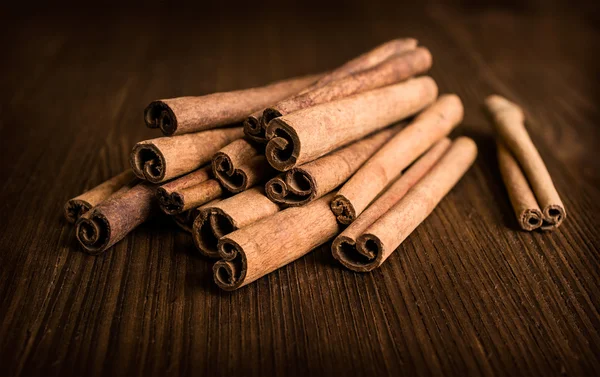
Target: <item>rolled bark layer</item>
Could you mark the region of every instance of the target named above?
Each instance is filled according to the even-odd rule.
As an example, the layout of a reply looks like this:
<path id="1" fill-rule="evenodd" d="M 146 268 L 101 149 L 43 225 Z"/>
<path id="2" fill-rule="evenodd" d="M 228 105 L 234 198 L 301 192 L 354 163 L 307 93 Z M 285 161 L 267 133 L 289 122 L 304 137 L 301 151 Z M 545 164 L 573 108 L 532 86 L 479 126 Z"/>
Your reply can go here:
<path id="1" fill-rule="evenodd" d="M 197 169 L 209 161 L 218 150 L 235 140 L 243 137 L 243 131 L 241 127 L 235 128 L 226 128 L 170 137 L 163 137 L 140 142 L 135 145 L 130 156 L 130 164 L 135 175 L 152 183 L 160 183 L 190 172 Z"/>
<path id="2" fill-rule="evenodd" d="M 115 194 L 94 208 L 78 220 L 76 224 L 76 236 L 85 251 L 91 254 L 100 254 L 122 239 L 131 231 L 150 217 L 156 208 L 155 197 L 155 186 L 146 182 L 140 182 L 128 190 Z"/>
<path id="3" fill-rule="evenodd" d="M 248 284 L 265 275 L 301 257 L 333 237 L 339 232 L 340 227 L 329 208 L 331 195 L 327 195 L 302 207 L 291 207 L 234 232 L 221 238 L 218 243 L 219 256 L 223 259 L 213 265 L 213 273 L 216 284 L 224 290 L 233 290 Z"/>
<path id="4" fill-rule="evenodd" d="M 151 128 L 160 128 L 164 134 L 168 136 L 203 131 L 239 122 L 252 113 L 289 96 L 297 93 L 319 79 L 323 75 L 309 75 L 276 82 L 266 86 L 227 92 L 215 93 L 203 96 L 191 96 L 160 100 L 151 102 L 144 111 L 144 118 L 147 126 Z"/>
<path id="5" fill-rule="evenodd" d="M 434 80 L 429 77 L 421 77 L 398 84 L 374 90 L 306 109 L 275 119 L 268 124 L 267 133 L 268 142 L 265 153 L 268 161 L 276 170 L 287 171 L 298 165 L 312 161 L 340 147 L 393 123 L 415 114 L 433 102 L 437 96 L 437 86 Z"/>
<path id="6" fill-rule="evenodd" d="M 193 208 L 188 210 L 172 216 L 173 219 L 178 226 L 186 232 L 191 233 L 193 228 L 193 224 L 202 209 L 215 204 L 221 199 L 216 199 L 201 206 Z"/>
<path id="7" fill-rule="evenodd" d="M 64 212 L 66 220 L 71 223 L 75 223 L 83 214 L 87 213 L 90 209 L 99 204 L 118 191 L 125 187 L 134 180 L 137 178 L 130 168 L 115 176 L 86 192 L 78 196 L 67 201 L 64 207 Z"/>
<path id="8" fill-rule="evenodd" d="M 317 199 L 333 190 L 348 179 L 366 160 L 401 129 L 403 125 L 397 125 L 380 131 L 366 138 L 353 143 L 316 160 L 292 169 L 268 181 L 265 187 L 266 195 L 276 203 L 288 206 L 298 206 L 306 204 L 311 201 Z"/>
<path id="9" fill-rule="evenodd" d="M 257 187 L 245 191 L 241 193 L 208 206 L 204 206 L 200 211 L 194 222 L 193 226 L 192 235 L 196 246 L 201 253 L 206 256 L 212 258 L 219 258 L 217 245 L 220 238 L 236 230 L 249 225 L 261 219 L 272 215 L 279 211 L 280 207 L 268 199 L 264 194 L 264 189 Z"/>
<path id="10" fill-rule="evenodd" d="M 498 95 L 492 95 L 487 98 L 485 103 L 494 121 L 496 131 L 504 144 L 518 162 L 529 183 L 543 214 L 544 222 L 541 227 L 542 230 L 552 230 L 559 226 L 566 217 L 566 211 L 547 169 L 540 155 L 525 128 L 523 111 L 519 106 Z"/>
<path id="11" fill-rule="evenodd" d="M 359 272 L 368 272 L 380 266 L 387 256 L 380 254 L 374 254 L 363 248 L 357 248 L 356 242 L 366 229 L 374 223 L 403 197 L 439 160 L 452 144 L 449 139 L 443 138 L 421 157 L 375 201 L 335 239 L 332 245 L 332 253 L 335 259 L 347 268 Z"/>
<path id="12" fill-rule="evenodd" d="M 470 139 L 465 137 L 460 137 L 452 144 L 448 150 L 423 178 L 416 183 L 400 200 L 368 227 L 356 239 L 354 251 L 347 239 L 340 239 L 333 248 L 334 256 L 347 267 L 358 272 L 369 271 L 381 265 L 391 254 L 412 232 L 416 227 L 422 223 L 444 197 L 460 179 L 473 163 L 477 154 L 476 144 Z"/>
<path id="13" fill-rule="evenodd" d="M 442 95 L 436 102 L 421 113 L 405 128 L 396 135 L 366 162 L 340 189 L 331 204 L 332 210 L 342 224 L 350 224 L 393 179 L 419 156 L 439 140 L 450 133 L 454 127 L 462 121 L 464 112 L 463 106 L 459 97 L 455 95 Z"/>
<path id="14" fill-rule="evenodd" d="M 212 178 L 211 166 L 209 165 L 184 176 L 160 186 L 156 191 L 158 202 L 162 211 L 169 215 L 175 215 L 204 204 L 219 197 L 223 194 L 223 190 L 219 182 Z"/>

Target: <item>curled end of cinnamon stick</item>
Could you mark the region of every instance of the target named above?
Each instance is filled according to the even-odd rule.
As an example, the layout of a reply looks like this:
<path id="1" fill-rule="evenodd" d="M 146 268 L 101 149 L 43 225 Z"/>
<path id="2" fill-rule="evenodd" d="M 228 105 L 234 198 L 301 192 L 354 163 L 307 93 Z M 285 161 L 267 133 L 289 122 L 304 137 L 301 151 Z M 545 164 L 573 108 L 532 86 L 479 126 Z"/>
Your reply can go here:
<path id="1" fill-rule="evenodd" d="M 330 205 L 332 210 L 336 217 L 339 223 L 347 225 L 352 223 L 356 218 L 356 212 L 351 202 L 347 198 L 342 195 L 336 195 L 332 201 Z"/>
<path id="2" fill-rule="evenodd" d="M 274 108 L 268 108 L 264 110 L 261 120 L 264 129 L 266 129 L 269 123 L 274 119 L 282 116 L 282 113 L 278 110 Z"/>
<path id="3" fill-rule="evenodd" d="M 160 187 L 156 189 L 156 194 L 161 210 L 165 213 L 169 215 L 174 215 L 182 213 L 185 205 L 183 196 L 176 192 L 169 194 L 164 188 Z"/>
<path id="4" fill-rule="evenodd" d="M 144 119 L 148 128 L 160 128 L 165 135 L 169 136 L 174 134 L 177 129 L 177 119 L 171 108 L 163 101 L 153 101 L 148 105 L 144 111 Z"/>
<path id="5" fill-rule="evenodd" d="M 295 168 L 286 173 L 285 176 L 276 177 L 267 182 L 265 186 L 265 192 L 268 198 L 272 201 L 279 204 L 283 204 L 287 206 L 300 206 L 309 202 L 315 198 L 316 192 L 316 185 L 311 176 L 304 171 L 300 169 Z"/>
<path id="6" fill-rule="evenodd" d="M 246 275 L 247 267 L 247 261 L 242 249 L 237 243 L 232 240 L 223 237 L 218 243 L 219 255 L 224 259 L 215 263 L 213 270 L 214 280 L 217 285 L 224 290 L 231 291 L 240 287 L 243 283 Z"/>
<path id="7" fill-rule="evenodd" d="M 111 232 L 110 224 L 104 215 L 97 213 L 93 213 L 89 216 L 85 216 L 79 219 L 76 224 L 76 237 L 86 252 L 94 255 L 105 251 L 109 244 Z"/>
<path id="8" fill-rule="evenodd" d="M 279 119 L 274 119 L 269 125 L 266 134 L 268 141 L 265 152 L 266 157 L 270 165 L 274 168 L 280 171 L 286 171 L 294 167 L 295 164 L 300 153 L 300 141 L 295 131 L 288 125 Z"/>
<path id="9" fill-rule="evenodd" d="M 523 230 L 530 231 L 534 230 L 542 226 L 543 220 L 543 216 L 541 212 L 537 209 L 527 209 L 522 212 L 519 218 L 519 224 Z"/>
<path id="10" fill-rule="evenodd" d="M 544 223 L 541 227 L 541 229 L 546 231 L 553 230 L 560 226 L 566 217 L 566 212 L 562 206 L 557 204 L 547 206 L 543 209 Z"/>
<path id="11" fill-rule="evenodd" d="M 347 268 L 356 272 L 369 272 L 376 268 L 382 264 L 383 247 L 378 238 L 369 234 L 359 237 L 357 242 L 350 238 L 345 236 L 339 236 L 333 241 L 332 248 L 332 253 L 335 259 Z"/>
<path id="12" fill-rule="evenodd" d="M 166 162 L 164 156 L 157 147 L 151 144 L 136 144 L 133 149 L 130 156 L 130 163 L 133 171 L 136 176 L 142 179 L 148 180 L 149 182 L 158 183 L 162 181 L 165 175 L 166 167 Z"/>
<path id="13" fill-rule="evenodd" d="M 235 231 L 237 228 L 230 216 L 226 214 L 219 208 L 208 208 L 201 211 L 194 221 L 192 235 L 195 244 L 200 253 L 209 258 L 220 258 L 218 246 L 219 239 L 225 235 Z"/>
<path id="14" fill-rule="evenodd" d="M 83 200 L 75 199 L 71 199 L 66 203 L 64 208 L 65 212 L 65 216 L 66 220 L 70 223 L 75 223 L 80 217 L 86 213 L 92 208 L 91 204 Z"/>
<path id="15" fill-rule="evenodd" d="M 219 152 L 214 155 L 212 162 L 212 170 L 214 175 L 227 190 L 233 193 L 238 193 L 246 189 L 247 187 L 248 178 L 245 172 L 241 169 L 236 169 L 231 159 L 226 153 Z"/>
<path id="16" fill-rule="evenodd" d="M 267 140 L 265 134 L 265 127 L 262 126 L 261 117 L 257 115 L 253 114 L 246 119 L 243 124 L 244 133 L 247 138 L 252 141 L 263 144 L 266 144 Z"/>

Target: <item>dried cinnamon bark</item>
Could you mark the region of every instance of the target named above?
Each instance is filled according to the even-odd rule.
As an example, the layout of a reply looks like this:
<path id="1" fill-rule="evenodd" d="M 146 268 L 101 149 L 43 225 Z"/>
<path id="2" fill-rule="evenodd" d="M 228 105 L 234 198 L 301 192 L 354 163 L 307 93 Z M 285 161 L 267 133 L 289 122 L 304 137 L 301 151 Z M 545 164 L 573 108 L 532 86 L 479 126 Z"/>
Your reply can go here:
<path id="1" fill-rule="evenodd" d="M 246 140 L 242 139 L 238 139 L 223 148 L 213 156 L 212 163 L 212 170 L 215 177 L 223 186 L 228 191 L 234 193 L 239 193 L 263 181 L 274 174 L 274 170 L 270 166 L 265 157 L 257 147 Z"/>
<path id="2" fill-rule="evenodd" d="M 332 253 L 335 258 L 346 267 L 352 270 L 360 272 L 367 272 L 379 267 L 386 257 L 382 255 L 373 255 L 363 248 L 357 248 L 356 244 L 358 237 L 362 235 L 368 227 L 374 223 L 403 197 L 439 160 L 447 151 L 452 143 L 447 137 L 439 141 L 400 176 L 395 182 L 334 240 L 332 247 Z"/>
<path id="3" fill-rule="evenodd" d="M 156 208 L 155 197 L 155 186 L 146 182 L 140 182 L 128 190 L 117 193 L 101 203 L 79 219 L 76 224 L 76 237 L 86 252 L 93 254 L 100 254 L 126 236 L 129 232 L 149 218 Z"/>
<path id="4" fill-rule="evenodd" d="M 277 170 L 286 171 L 298 165 L 312 161 L 340 147 L 388 125 L 415 114 L 433 102 L 437 96 L 437 86 L 434 80 L 429 77 L 421 77 L 401 83 L 359 94 L 335 101 L 319 105 L 277 118 L 270 122 L 267 131 L 268 142 L 265 153 L 268 161 Z"/>
<path id="5" fill-rule="evenodd" d="M 136 178 L 131 169 L 128 169 L 86 192 L 76 197 L 69 200 L 64 206 L 65 216 L 66 220 L 71 223 L 75 223 L 81 216 L 100 203 L 130 183 Z"/>
<path id="6" fill-rule="evenodd" d="M 151 128 L 160 128 L 164 134 L 169 136 L 202 131 L 223 126 L 241 121 L 250 114 L 282 99 L 299 92 L 304 88 L 318 80 L 323 75 L 304 76 L 276 82 L 266 86 L 234 91 L 215 93 L 207 95 L 183 97 L 154 101 L 148 105 L 144 112 L 144 118 L 147 126 Z"/>
<path id="7" fill-rule="evenodd" d="M 251 282 L 301 257 L 333 237 L 339 232 L 340 227 L 329 208 L 330 194 L 301 207 L 291 207 L 227 235 L 221 238 L 218 243 L 218 249 L 221 260 L 215 263 L 213 270 L 214 278 L 217 285 L 225 290 L 234 290 Z"/>
<path id="8" fill-rule="evenodd" d="M 288 206 L 301 206 L 330 192 L 344 182 L 374 153 L 404 126 L 398 125 L 380 131 L 364 139 L 355 142 L 346 147 L 342 148 L 316 160 L 292 169 L 268 181 L 265 187 L 266 195 L 276 203 Z"/>
<path id="9" fill-rule="evenodd" d="M 369 271 L 381 265 L 418 225 L 422 223 L 442 199 L 460 179 L 473 163 L 477 154 L 477 147 L 471 139 L 464 137 L 460 137 L 452 144 L 448 150 L 423 178 L 416 183 L 400 200 L 374 222 L 363 229 L 351 231 L 352 236 L 348 238 L 337 238 L 332 247 L 334 257 L 348 268 L 358 272 L 364 272 Z M 357 241 L 352 245 L 353 240 Z"/>
<path id="10" fill-rule="evenodd" d="M 135 145 L 130 156 L 130 163 L 136 176 L 154 183 L 163 182 L 190 172 L 197 169 L 209 161 L 217 151 L 234 140 L 243 137 L 243 131 L 241 127 L 235 128 L 226 128 L 170 137 L 157 138 L 140 142 Z"/>
<path id="11" fill-rule="evenodd" d="M 218 258 L 217 242 L 220 238 L 236 230 L 249 225 L 259 220 L 272 215 L 279 211 L 280 207 L 268 199 L 264 194 L 264 189 L 257 187 L 245 191 L 232 197 L 225 199 L 210 206 L 205 206 L 200 212 L 193 225 L 192 235 L 197 248 L 204 255 L 211 258 Z"/>
<path id="12" fill-rule="evenodd" d="M 217 203 L 220 199 L 216 199 L 201 206 L 194 208 L 188 210 L 172 216 L 173 219 L 178 226 L 186 232 L 191 233 L 193 228 L 193 224 L 202 209 L 213 205 Z"/>
<path id="13" fill-rule="evenodd" d="M 212 178 L 210 165 L 209 165 L 184 176 L 160 186 L 156 192 L 160 207 L 166 214 L 175 215 L 199 206 L 204 204 L 219 197 L 223 194 L 223 190 L 219 182 Z"/>
<path id="14" fill-rule="evenodd" d="M 331 204 L 332 210 L 342 224 L 350 224 L 389 183 L 404 169 L 437 141 L 449 134 L 456 125 L 462 121 L 464 111 L 462 103 L 459 97 L 455 95 L 443 95 L 432 105 L 426 109 L 368 160 L 340 189 Z"/>
<path id="15" fill-rule="evenodd" d="M 552 230 L 559 226 L 566 217 L 566 211 L 547 169 L 540 155 L 528 134 L 524 124 L 524 113 L 519 106 L 497 95 L 487 97 L 485 103 L 493 118 L 496 131 L 504 144 L 518 162 L 529 183 L 539 205 L 542 210 L 544 223 L 540 226 L 542 230 Z"/>

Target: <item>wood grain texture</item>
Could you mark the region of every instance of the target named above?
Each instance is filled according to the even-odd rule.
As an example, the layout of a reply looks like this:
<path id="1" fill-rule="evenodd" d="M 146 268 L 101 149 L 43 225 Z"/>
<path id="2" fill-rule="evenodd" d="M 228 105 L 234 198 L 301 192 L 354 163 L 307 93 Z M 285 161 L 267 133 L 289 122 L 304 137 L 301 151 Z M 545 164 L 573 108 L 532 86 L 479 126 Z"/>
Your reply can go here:
<path id="1" fill-rule="evenodd" d="M 600 371 L 600 172 L 597 157 L 600 91 L 594 79 L 599 74 L 595 54 L 600 48 L 597 14 L 587 7 L 581 13 L 569 2 L 515 1 L 483 7 L 479 1 L 431 1 L 412 7 L 373 2 L 346 2 L 339 7 L 311 4 L 283 9 L 279 3 L 243 5 L 236 13 L 230 3 L 186 12 L 160 4 L 160 13 L 133 9 L 91 11 L 40 7 L 36 12 L 3 10 L 0 106 L 0 177 L 0 374 L 9 376 L 200 375 L 220 376 L 310 375 L 599 375 Z M 458 93 L 465 105 L 465 122 L 450 135 L 474 137 L 481 151 L 474 166 L 440 204 L 376 272 L 358 275 L 335 264 L 327 245 L 233 293 L 220 292 L 212 282 L 210 262 L 196 255 L 191 238 L 165 217 L 145 224 L 98 258 L 77 251 L 73 228 L 62 219 L 63 202 L 125 169 L 133 143 L 157 136 L 143 125 L 143 109 L 151 100 L 251 87 L 292 76 L 326 70 L 382 42 L 400 36 L 413 36 L 430 49 L 434 59 L 431 75 L 444 93 Z M 529 131 L 569 212 L 569 218 L 552 234 L 520 232 L 497 166 L 492 127 L 481 108 L 484 98 L 494 92 L 510 98 L 525 108 Z"/>

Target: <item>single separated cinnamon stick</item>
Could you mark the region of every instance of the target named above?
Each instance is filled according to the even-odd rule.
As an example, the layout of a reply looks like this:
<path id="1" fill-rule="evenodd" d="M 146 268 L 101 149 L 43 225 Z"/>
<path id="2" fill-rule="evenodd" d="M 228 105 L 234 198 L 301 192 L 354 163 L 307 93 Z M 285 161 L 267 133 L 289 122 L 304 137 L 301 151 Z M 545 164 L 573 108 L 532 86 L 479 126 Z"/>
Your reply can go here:
<path id="1" fill-rule="evenodd" d="M 268 142 L 265 153 L 268 161 L 277 170 L 286 171 L 298 165 L 312 161 L 340 147 L 388 125 L 415 114 L 433 102 L 437 96 L 437 86 L 434 80 L 429 77 L 421 77 L 401 83 L 359 94 L 335 101 L 319 105 L 277 118 L 270 122 L 267 131 Z"/>
<path id="2" fill-rule="evenodd" d="M 217 180 L 212 179 L 211 170 L 211 166 L 209 165 L 184 176 L 160 186 L 156 191 L 158 202 L 162 211 L 169 215 L 175 215 L 199 206 L 220 197 L 223 193 L 223 189 Z"/>
<path id="3" fill-rule="evenodd" d="M 357 240 L 365 231 L 370 226 L 374 223 L 403 197 L 439 160 L 447 151 L 452 143 L 447 137 L 439 141 L 410 167 L 375 201 L 332 242 L 332 253 L 335 259 L 351 270 L 359 272 L 368 272 L 380 266 L 388 255 L 379 254 L 376 255 L 363 248 L 357 248 Z"/>
<path id="4" fill-rule="evenodd" d="M 328 205 L 333 195 L 327 195 L 302 207 L 291 207 L 227 235 L 221 238 L 218 243 L 219 254 L 222 259 L 213 266 L 214 279 L 217 285 L 225 290 L 234 290 L 251 282 L 301 257 L 333 237 L 339 232 L 340 228 Z"/>
<path id="5" fill-rule="evenodd" d="M 371 68 L 383 62 L 393 56 L 408 51 L 416 49 L 418 43 L 416 39 L 410 38 L 402 38 L 389 41 L 349 61 L 325 75 L 313 84 L 298 93 L 302 95 L 323 87 L 335 81 Z M 268 140 L 266 136 L 266 130 L 268 123 L 262 119 L 263 111 L 261 110 L 249 116 L 244 123 L 244 131 L 247 138 L 255 142 L 266 144 Z"/>
<path id="6" fill-rule="evenodd" d="M 422 223 L 442 199 L 462 177 L 475 160 L 477 153 L 477 147 L 471 138 L 460 137 L 455 140 L 447 151 L 423 178 L 418 181 L 401 199 L 375 221 L 364 229 L 353 229 L 348 232 L 351 236 L 347 238 L 343 237 L 336 239 L 332 247 L 333 254 L 344 266 L 355 271 L 362 272 L 370 271 L 381 265 L 418 225 Z M 366 224 L 359 224 L 361 228 Z"/>
<path id="7" fill-rule="evenodd" d="M 131 182 L 136 178 L 131 169 L 128 169 L 95 187 L 78 196 L 67 201 L 64 207 L 64 211 L 66 220 L 71 223 L 75 223 L 80 217 L 94 207 Z"/>
<path id="8" fill-rule="evenodd" d="M 280 100 L 297 93 L 323 76 L 319 74 L 300 77 L 279 81 L 265 86 L 235 91 L 215 93 L 202 96 L 191 96 L 160 100 L 151 102 L 144 111 L 144 117 L 146 125 L 151 128 L 160 128 L 165 135 L 169 136 L 202 131 L 223 126 L 241 121 L 250 114 Z"/>
<path id="9" fill-rule="evenodd" d="M 192 235 L 196 246 L 201 253 L 206 256 L 212 258 L 218 258 L 217 242 L 220 238 L 236 230 L 249 225 L 261 219 L 272 215 L 279 211 L 280 207 L 268 199 L 264 194 L 264 189 L 260 187 L 255 187 L 229 198 L 225 199 L 210 206 L 205 206 L 200 212 L 193 225 Z"/>
<path id="10" fill-rule="evenodd" d="M 274 174 L 274 171 L 268 163 L 265 157 L 257 147 L 248 141 L 243 139 L 239 139 L 227 145 L 214 155 L 212 161 L 212 170 L 215 177 L 223 186 L 227 191 L 234 193 L 239 193 L 263 181 Z"/>
<path id="11" fill-rule="evenodd" d="M 188 210 L 172 216 L 173 219 L 178 226 L 185 231 L 191 233 L 193 228 L 193 224 L 202 209 L 213 205 L 217 203 L 221 199 L 216 199 L 201 206 L 194 208 Z"/>
<path id="12" fill-rule="evenodd" d="M 136 176 L 154 183 L 160 183 L 193 171 L 208 162 L 217 151 L 234 140 L 243 137 L 243 131 L 241 127 L 235 128 L 226 128 L 170 137 L 164 137 L 138 142 L 134 147 L 130 156 L 130 162 L 132 169 Z"/>
<path id="13" fill-rule="evenodd" d="M 384 129 L 364 139 L 355 142 L 346 147 L 330 153 L 316 160 L 292 169 L 268 181 L 265 186 L 266 194 L 273 202 L 288 206 L 301 206 L 330 192 L 348 179 L 374 153 L 405 125 L 401 124 L 396 126 Z"/>
<path id="14" fill-rule="evenodd" d="M 86 252 L 93 254 L 100 254 L 122 239 L 132 230 L 149 218 L 156 208 L 155 197 L 155 186 L 146 182 L 141 182 L 127 190 L 115 194 L 94 208 L 78 220 L 76 224 L 76 237 Z"/>
<path id="15" fill-rule="evenodd" d="M 524 124 L 524 113 L 519 106 L 498 95 L 492 95 L 487 98 L 485 103 L 493 118 L 496 132 L 518 162 L 531 187 L 543 214 L 544 222 L 541 227 L 542 230 L 552 230 L 558 227 L 566 217 L 566 211 L 547 169 L 540 155 L 528 134 Z"/>
<path id="16" fill-rule="evenodd" d="M 332 210 L 342 224 L 350 224 L 389 183 L 404 169 L 437 141 L 449 134 L 456 125 L 462 121 L 464 111 L 462 103 L 459 97 L 455 95 L 442 95 L 436 102 L 421 113 L 405 128 L 396 135 L 366 162 L 340 189 L 331 204 Z"/>

